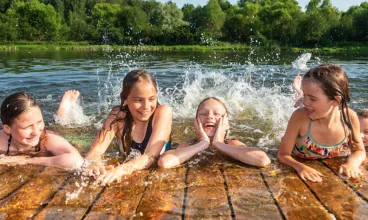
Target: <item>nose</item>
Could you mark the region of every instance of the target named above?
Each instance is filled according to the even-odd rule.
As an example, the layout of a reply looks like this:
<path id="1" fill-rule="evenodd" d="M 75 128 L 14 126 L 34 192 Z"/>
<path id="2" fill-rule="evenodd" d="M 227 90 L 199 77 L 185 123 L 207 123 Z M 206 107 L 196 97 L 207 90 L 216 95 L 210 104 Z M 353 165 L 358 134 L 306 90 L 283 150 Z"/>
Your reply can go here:
<path id="1" fill-rule="evenodd" d="M 209 119 L 213 119 L 214 117 L 215 116 L 211 113 L 208 113 L 207 118 Z"/>

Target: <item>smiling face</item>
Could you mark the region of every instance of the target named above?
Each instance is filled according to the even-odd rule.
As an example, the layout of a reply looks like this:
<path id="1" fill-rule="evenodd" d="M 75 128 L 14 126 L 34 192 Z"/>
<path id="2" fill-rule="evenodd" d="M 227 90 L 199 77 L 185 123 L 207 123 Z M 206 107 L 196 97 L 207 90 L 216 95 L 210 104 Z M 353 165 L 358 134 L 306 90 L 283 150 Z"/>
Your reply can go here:
<path id="1" fill-rule="evenodd" d="M 320 85 L 308 79 L 303 79 L 302 82 L 302 89 L 304 94 L 304 98 L 303 103 L 307 112 L 308 115 L 311 120 L 315 120 L 320 119 L 332 113 L 335 108 L 338 107 L 338 102 L 334 100 L 330 100 L 326 94 L 324 92 Z"/>
<path id="2" fill-rule="evenodd" d="M 5 132 L 12 135 L 12 143 L 13 141 L 18 145 L 24 147 L 36 146 L 39 143 L 40 137 L 44 129 L 44 123 L 43 119 L 42 114 L 39 107 L 30 107 L 29 109 L 21 114 L 17 117 L 12 125 L 3 125 Z"/>
<path id="3" fill-rule="evenodd" d="M 361 135 L 363 140 L 364 146 L 368 146 L 368 118 L 366 118 L 359 116 L 360 130 Z"/>
<path id="4" fill-rule="evenodd" d="M 135 84 L 132 88 L 127 98 L 124 102 L 124 105 L 128 105 L 129 110 L 132 115 L 133 119 L 136 120 L 144 122 L 149 120 L 149 119 L 154 112 L 157 106 L 157 92 L 154 86 L 150 83 L 143 80 L 141 80 Z"/>
<path id="5" fill-rule="evenodd" d="M 210 138 L 214 136 L 216 131 L 216 127 L 221 117 L 225 116 L 227 112 L 227 111 L 224 105 L 219 101 L 215 99 L 211 98 L 207 100 L 202 102 L 198 108 L 197 113 L 197 118 L 199 118 L 202 124 L 204 131 L 207 135 Z"/>

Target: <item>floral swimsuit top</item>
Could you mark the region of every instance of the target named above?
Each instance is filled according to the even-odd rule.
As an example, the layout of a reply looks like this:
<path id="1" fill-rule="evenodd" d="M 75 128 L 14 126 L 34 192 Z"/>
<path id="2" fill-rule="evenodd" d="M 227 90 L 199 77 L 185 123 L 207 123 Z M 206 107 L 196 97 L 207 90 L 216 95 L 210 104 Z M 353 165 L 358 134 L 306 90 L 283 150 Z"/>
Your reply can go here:
<path id="1" fill-rule="evenodd" d="M 344 139 L 340 142 L 337 144 L 333 146 L 327 146 L 316 143 L 313 139 L 310 134 L 311 123 L 312 121 L 310 120 L 308 128 L 308 131 L 306 135 L 302 136 L 299 135 L 296 140 L 294 147 L 292 151 L 292 155 L 295 156 L 302 158 L 310 159 L 329 158 L 337 156 L 341 156 L 349 154 L 347 151 L 345 154 L 341 154 L 346 151 L 347 144 L 348 142 L 348 138 L 346 134 L 346 130 L 344 128 L 345 135 Z"/>

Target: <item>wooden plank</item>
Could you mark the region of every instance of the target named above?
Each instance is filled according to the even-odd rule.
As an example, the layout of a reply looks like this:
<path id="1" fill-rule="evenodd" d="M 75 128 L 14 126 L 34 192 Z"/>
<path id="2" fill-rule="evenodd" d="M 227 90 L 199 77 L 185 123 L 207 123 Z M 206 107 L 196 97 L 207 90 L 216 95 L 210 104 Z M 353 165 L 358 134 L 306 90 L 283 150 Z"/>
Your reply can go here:
<path id="1" fill-rule="evenodd" d="M 45 219 L 82 219 L 82 218 L 98 194 L 102 191 L 103 187 L 95 184 L 88 178 L 78 175 L 68 180 L 66 185 L 62 190 L 58 191 L 52 200 L 45 209 L 38 213 L 34 219 L 38 220 Z"/>
<path id="2" fill-rule="evenodd" d="M 15 193 L 9 196 L 0 202 L 0 213 L 1 219 L 23 219 L 30 218 L 46 205 L 59 188 L 70 175 L 70 172 L 63 171 L 57 168 L 47 167 L 33 179 L 27 183 Z"/>
<path id="3" fill-rule="evenodd" d="M 148 169 L 133 173 L 131 176 L 124 178 L 120 183 L 114 183 L 106 188 L 104 192 L 98 199 L 88 214 L 85 219 L 130 219 L 135 217 L 136 210 L 138 206 L 146 187 L 147 183 L 146 179 L 149 174 Z"/>
<path id="4" fill-rule="evenodd" d="M 320 200 L 337 219 L 366 219 L 366 216 L 368 216 L 368 203 L 361 198 L 347 185 L 334 173 L 320 161 L 306 161 L 305 164 L 319 171 L 324 175 L 323 181 L 319 183 L 315 183 L 308 181 L 305 182 L 316 195 Z"/>
<path id="5" fill-rule="evenodd" d="M 11 166 L 5 165 L 0 165 L 0 174 L 5 172 L 11 168 Z"/>
<path id="6" fill-rule="evenodd" d="M 360 178 L 355 179 L 353 178 L 349 178 L 345 175 L 341 174 L 338 173 L 340 165 L 346 162 L 346 158 L 332 158 L 334 159 L 324 160 L 323 159 L 323 163 L 327 165 L 332 170 L 341 178 L 346 181 L 349 186 L 353 187 L 355 191 L 359 192 L 367 201 L 368 199 L 368 171 L 364 168 L 366 167 L 362 166 L 360 168 L 363 174 L 364 175 Z"/>
<path id="7" fill-rule="evenodd" d="M 149 184 L 145 192 L 141 202 L 137 210 L 136 215 L 137 219 L 164 219 L 168 218 L 173 219 L 182 219 L 182 214 L 184 197 L 184 193 L 186 186 L 185 180 L 187 168 L 181 167 L 182 168 L 166 169 L 158 169 L 152 172 L 148 179 Z"/>
<path id="8" fill-rule="evenodd" d="M 190 168 L 187 179 L 188 187 L 185 208 L 185 219 L 212 218 L 231 219 L 231 212 L 228 201 L 226 191 L 224 187 L 224 180 L 220 170 L 215 166 L 207 166 L 202 168 Z"/>
<path id="9" fill-rule="evenodd" d="M 233 164 L 228 165 L 224 166 L 224 173 L 229 193 L 234 211 L 235 217 L 237 219 L 282 219 L 278 209 L 274 202 L 273 198 L 265 185 L 262 177 L 259 168 L 243 165 L 238 166 Z"/>
<path id="10" fill-rule="evenodd" d="M 306 185 L 301 180 L 296 172 L 291 168 L 280 164 L 279 167 L 270 167 L 263 171 L 262 172 L 264 176 L 266 182 L 283 214 L 286 219 L 332 219 L 332 218 L 327 211 L 323 206 L 316 198 Z"/>
<path id="11" fill-rule="evenodd" d="M 32 178 L 38 174 L 43 168 L 42 166 L 38 166 L 32 165 L 23 166 L 15 165 L 16 166 L 12 166 L 7 170 L 8 171 L 1 174 L 0 175 L 0 184 L 1 188 L 0 195 L 0 200 L 2 200 L 20 187 L 26 183 Z"/>

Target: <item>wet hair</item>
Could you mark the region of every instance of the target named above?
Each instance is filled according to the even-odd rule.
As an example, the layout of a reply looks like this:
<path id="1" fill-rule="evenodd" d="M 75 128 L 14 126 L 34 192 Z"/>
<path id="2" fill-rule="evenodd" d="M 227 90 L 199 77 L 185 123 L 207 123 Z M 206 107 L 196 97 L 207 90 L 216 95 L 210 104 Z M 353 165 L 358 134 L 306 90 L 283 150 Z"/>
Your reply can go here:
<path id="1" fill-rule="evenodd" d="M 357 112 L 358 117 L 359 116 L 363 118 L 368 118 L 368 109 L 364 109 Z"/>
<path id="2" fill-rule="evenodd" d="M 218 101 L 224 108 L 227 114 L 228 112 L 228 110 L 225 104 L 220 98 L 216 97 L 208 97 L 204 99 L 198 104 L 198 106 L 196 112 L 196 117 L 198 117 L 198 114 L 199 108 L 201 105 L 203 103 L 208 100 L 212 99 Z"/>
<path id="3" fill-rule="evenodd" d="M 303 80 L 309 80 L 321 86 L 321 87 L 330 100 L 334 100 L 337 101 L 335 97 L 340 96 L 341 97 L 340 108 L 342 116 L 342 120 L 347 126 L 350 131 L 349 138 L 350 141 L 359 142 L 355 138 L 353 129 L 348 111 L 349 107 L 348 106 L 348 102 L 350 101 L 348 81 L 347 75 L 345 71 L 339 65 L 329 64 L 322 64 L 318 66 L 313 68 L 312 68 L 304 75 Z"/>
<path id="4" fill-rule="evenodd" d="M 31 96 L 23 92 L 19 92 L 11 95 L 5 98 L 1 106 L 1 113 L 0 117 L 3 125 L 6 124 L 4 125 L 12 126 L 17 118 L 23 113 L 29 110 L 30 108 L 35 107 L 40 108 L 39 106 Z M 40 151 L 40 147 L 41 139 L 42 141 L 45 137 L 46 132 L 43 131 L 40 137 L 40 140 L 36 147 L 36 151 Z"/>
<path id="5" fill-rule="evenodd" d="M 133 70 L 127 73 L 123 80 L 122 89 L 120 96 L 120 111 L 127 113 L 123 119 L 118 117 L 112 121 L 110 125 L 110 130 L 112 127 L 112 125 L 120 121 L 125 121 L 123 131 L 125 131 L 122 138 L 123 140 L 123 146 L 125 153 L 129 154 L 131 150 L 132 137 L 131 134 L 134 120 L 130 111 L 127 105 L 124 105 L 124 103 L 134 86 L 138 83 L 143 81 L 150 84 L 154 87 L 157 93 L 157 84 L 155 78 L 146 70 L 139 69 L 137 70 Z M 159 105 L 158 101 L 156 105 Z"/>

